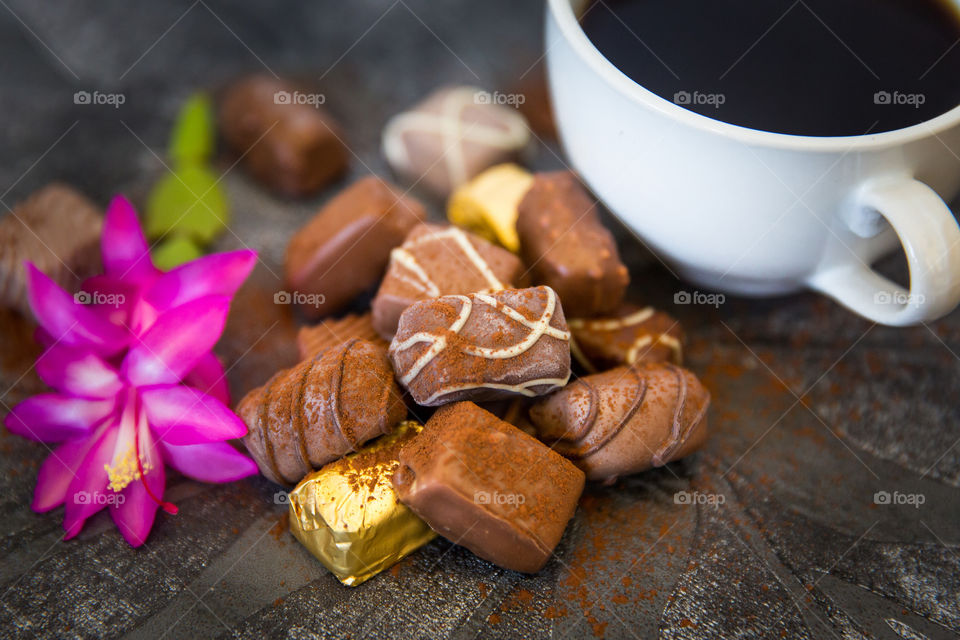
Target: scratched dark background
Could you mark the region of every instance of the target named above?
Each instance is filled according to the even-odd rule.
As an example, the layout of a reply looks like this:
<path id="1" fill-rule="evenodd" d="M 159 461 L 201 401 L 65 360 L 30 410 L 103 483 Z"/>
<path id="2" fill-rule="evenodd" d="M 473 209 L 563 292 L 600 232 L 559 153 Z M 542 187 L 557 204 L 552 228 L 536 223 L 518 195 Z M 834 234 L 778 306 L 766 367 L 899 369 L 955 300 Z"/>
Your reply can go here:
<path id="1" fill-rule="evenodd" d="M 181 509 L 175 518 L 161 513 L 146 546 L 129 549 L 104 512 L 91 520 L 77 540 L 62 542 L 61 510 L 39 516 L 28 509 L 38 466 L 48 451 L 41 445 L 0 433 L 0 636 L 51 638 L 278 637 L 425 638 L 950 638 L 960 632 L 960 314 L 906 331 L 873 326 L 816 295 L 800 295 L 764 302 L 729 299 L 718 308 L 673 305 L 674 293 L 693 290 L 644 253 L 632 235 L 620 230 L 621 249 L 632 265 L 633 298 L 668 310 L 682 320 L 690 338 L 689 365 L 713 391 L 713 439 L 699 456 L 604 488 L 590 487 L 554 558 L 538 576 L 501 570 L 440 539 L 359 588 L 344 588 L 295 541 L 283 525 L 286 507 L 274 503 L 275 487 L 259 478 L 224 486 L 203 485 L 174 476 L 166 493 Z M 525 74 L 533 78 L 542 49 L 542 3 L 533 1 L 429 2 L 422 0 L 327 2 L 39 2 L 0 0 L 0 199 L 7 208 L 50 179 L 74 183 L 101 203 L 120 190 L 140 202 L 148 186 L 164 173 L 163 151 L 173 116 L 185 96 L 246 71 L 301 73 L 317 82 L 348 133 L 353 176 L 387 172 L 377 147 L 385 119 L 443 82 L 465 82 L 507 91 Z M 285 307 L 271 305 L 286 239 L 336 187 L 305 203 L 278 200 L 253 184 L 225 153 L 218 161 L 235 219 L 218 248 L 252 247 L 261 251 L 262 263 L 239 295 L 220 352 L 228 363 L 235 398 L 295 357 L 292 341 L 296 323 Z M 5 312 L 0 315 L 0 361 L 3 409 L 43 389 L 30 365 L 35 354 L 28 323 Z M 74 91 L 122 92 L 127 101 L 119 108 L 73 104 Z M 556 145 L 540 143 L 532 167 L 557 169 L 565 163 Z M 875 493 L 923 496 L 919 506 L 876 504 Z M 676 498 L 693 492 L 714 504 L 680 504 Z M 882 269 L 903 278 L 904 266 L 895 256 Z"/>

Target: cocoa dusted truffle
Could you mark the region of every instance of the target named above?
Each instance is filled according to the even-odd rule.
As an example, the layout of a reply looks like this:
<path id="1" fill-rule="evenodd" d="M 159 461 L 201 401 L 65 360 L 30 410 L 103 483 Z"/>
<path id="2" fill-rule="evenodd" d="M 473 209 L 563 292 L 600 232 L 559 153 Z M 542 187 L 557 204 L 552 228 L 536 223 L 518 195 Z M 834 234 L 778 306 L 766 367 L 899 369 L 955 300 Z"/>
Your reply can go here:
<path id="1" fill-rule="evenodd" d="M 643 308 L 626 303 L 611 317 L 587 319 L 582 318 L 568 319 L 568 324 L 572 334 L 571 348 L 574 358 L 590 373 L 606 370 L 621 365 L 648 362 L 670 361 L 676 364 L 682 364 L 683 331 L 678 322 L 667 314 L 648 307 Z"/>
<path id="2" fill-rule="evenodd" d="M 428 420 L 422 432 L 402 448 L 399 455 L 400 465 L 392 479 L 401 501 L 444 537 L 469 549 L 477 555 L 507 569 L 531 573 L 538 571 L 546 564 L 574 513 L 584 486 L 584 475 L 579 469 L 535 439 L 470 402 L 462 402 L 442 407 Z"/>
<path id="3" fill-rule="evenodd" d="M 414 228 L 401 246 L 392 251 L 386 274 L 372 303 L 373 323 L 380 335 L 389 340 L 395 334 L 401 313 L 412 304 L 420 300 L 451 294 L 465 294 L 483 291 L 492 292 L 518 285 L 524 272 L 523 264 L 515 255 L 476 236 L 455 227 L 424 224 Z"/>
<path id="4" fill-rule="evenodd" d="M 531 397 L 548 393 L 566 384 L 570 375 L 569 335 L 557 294 L 547 286 L 524 289 L 508 289 L 488 294 L 452 295 L 418 302 L 404 311 L 389 352 L 398 379 L 419 405 L 432 406 L 463 400 L 481 401 L 521 395 Z"/>
<path id="5" fill-rule="evenodd" d="M 572 460 L 592 480 L 614 481 L 617 477 L 650 469 L 684 457 L 702 447 L 707 437 L 707 411 L 711 395 L 690 371 L 668 363 L 647 363 L 632 367 L 621 367 L 579 379 L 558 392 L 535 403 L 528 412 L 539 436 L 557 452 Z"/>
<path id="6" fill-rule="evenodd" d="M 573 173 L 562 171 L 536 174 L 532 186 L 521 201 L 518 209 L 517 230 L 520 240 L 521 255 L 533 273 L 535 283 L 549 285 L 559 294 L 567 314 L 573 317 L 589 317 L 614 312 L 620 305 L 629 282 L 628 270 L 621 260 L 612 234 L 603 225 L 596 210 L 597 204 L 583 189 Z"/>
<path id="7" fill-rule="evenodd" d="M 347 169 L 348 154 L 340 128 L 317 103 L 319 94 L 299 91 L 295 85 L 265 74 L 258 74 L 241 78 L 225 90 L 220 103 L 219 121 L 223 138 L 240 155 L 247 170 L 268 187 L 288 196 L 300 196 L 312 193 L 344 173 Z"/>
<path id="8" fill-rule="evenodd" d="M 420 202 L 403 194 L 398 188 L 374 176 L 368 176 L 355 182 L 332 199 L 303 227 L 293 236 L 286 252 L 285 272 L 287 284 L 300 294 L 322 295 L 323 303 L 317 306 L 305 305 L 301 307 L 308 315 L 317 316 L 336 312 L 372 286 L 382 277 L 392 249 L 400 245 L 411 229 L 425 220 L 428 214 Z"/>
<path id="9" fill-rule="evenodd" d="M 299 481 L 309 472 L 348 453 L 353 452 L 370 439 L 389 432 L 406 416 L 406 409 L 385 354 L 381 348 L 362 340 L 352 340 L 273 376 L 265 385 L 249 392 L 238 405 L 237 412 L 250 429 L 243 441 L 265 477 L 277 483 L 291 485 Z"/>

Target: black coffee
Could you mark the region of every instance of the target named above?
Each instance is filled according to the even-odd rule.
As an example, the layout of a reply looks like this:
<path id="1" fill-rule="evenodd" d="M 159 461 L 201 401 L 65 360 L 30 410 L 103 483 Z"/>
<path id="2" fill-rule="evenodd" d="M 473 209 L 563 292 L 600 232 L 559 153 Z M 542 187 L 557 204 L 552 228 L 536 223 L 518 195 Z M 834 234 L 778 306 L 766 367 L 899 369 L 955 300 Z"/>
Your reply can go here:
<path id="1" fill-rule="evenodd" d="M 759 130 L 814 136 L 844 136 L 895 130 L 939 116 L 960 104 L 960 14 L 948 0 L 604 0 L 591 3 L 580 18 L 585 32 L 602 54 L 627 75 L 655 94 L 708 117 Z"/>

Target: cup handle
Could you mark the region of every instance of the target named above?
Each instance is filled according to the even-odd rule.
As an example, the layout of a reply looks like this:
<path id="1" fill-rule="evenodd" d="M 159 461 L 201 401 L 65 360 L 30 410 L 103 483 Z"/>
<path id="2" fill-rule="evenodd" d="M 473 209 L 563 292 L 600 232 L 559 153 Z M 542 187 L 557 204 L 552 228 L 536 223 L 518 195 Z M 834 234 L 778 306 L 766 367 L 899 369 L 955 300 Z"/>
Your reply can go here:
<path id="1" fill-rule="evenodd" d="M 905 326 L 941 318 L 960 304 L 960 229 L 950 209 L 935 191 L 924 183 L 909 176 L 900 176 L 869 181 L 860 188 L 834 223 L 834 232 L 817 270 L 807 281 L 810 287 L 825 294 L 855 312 L 878 323 L 893 326 Z M 910 273 L 909 292 L 869 267 L 870 262 L 897 245 L 897 238 L 905 251 Z"/>

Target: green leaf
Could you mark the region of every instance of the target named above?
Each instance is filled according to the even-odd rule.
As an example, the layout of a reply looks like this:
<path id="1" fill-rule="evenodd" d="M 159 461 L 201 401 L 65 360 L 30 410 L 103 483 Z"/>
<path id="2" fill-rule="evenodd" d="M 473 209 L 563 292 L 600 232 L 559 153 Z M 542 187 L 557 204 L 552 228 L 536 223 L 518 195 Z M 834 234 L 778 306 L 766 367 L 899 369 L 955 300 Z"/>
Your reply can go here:
<path id="1" fill-rule="evenodd" d="M 217 177 L 206 167 L 198 165 L 188 165 L 168 174 L 155 184 L 148 197 L 145 215 L 145 226 L 147 235 L 152 238 L 170 234 L 187 236 L 201 245 L 207 245 L 229 224 L 229 213 L 226 195 L 217 182 Z"/>
<path id="2" fill-rule="evenodd" d="M 215 142 L 215 131 L 213 111 L 210 97 L 204 93 L 197 93 L 190 97 L 182 106 L 175 122 L 169 143 L 168 155 L 176 167 L 181 167 L 187 164 L 203 164 L 212 156 Z"/>
<path id="3" fill-rule="evenodd" d="M 184 236 L 174 236 L 162 242 L 151 251 L 153 262 L 160 269 L 166 271 L 197 258 L 203 254 L 202 250 L 191 240 Z"/>

